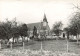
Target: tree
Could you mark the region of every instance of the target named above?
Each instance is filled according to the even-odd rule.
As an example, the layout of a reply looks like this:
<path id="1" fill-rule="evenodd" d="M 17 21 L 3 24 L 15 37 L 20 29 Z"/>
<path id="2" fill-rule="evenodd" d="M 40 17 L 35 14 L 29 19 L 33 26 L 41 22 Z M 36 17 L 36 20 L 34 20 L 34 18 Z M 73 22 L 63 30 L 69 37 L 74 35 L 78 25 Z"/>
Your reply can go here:
<path id="1" fill-rule="evenodd" d="M 14 27 L 12 28 L 12 32 L 13 42 L 14 44 L 14 39 L 17 38 L 17 42 L 18 44 L 18 39 L 20 35 L 20 34 L 19 30 L 20 32 L 19 26 Z"/>
<path id="2" fill-rule="evenodd" d="M 25 37 L 28 36 L 28 32 L 27 34 L 28 28 L 26 24 L 22 24 L 22 26 L 20 28 L 20 35 Z"/>
<path id="3" fill-rule="evenodd" d="M 37 29 L 34 25 L 33 33 L 33 37 L 36 36 L 37 36 Z"/>
<path id="4" fill-rule="evenodd" d="M 70 32 L 72 35 L 76 35 L 77 37 L 77 42 L 78 44 L 78 40 L 80 32 L 80 12 L 76 12 L 75 16 L 74 14 L 70 21 Z"/>
<path id="5" fill-rule="evenodd" d="M 18 31 L 17 27 L 17 23 L 16 20 L 12 21 L 10 21 L 7 19 L 6 18 L 6 22 L 1 22 L 2 24 L 0 26 L 0 34 L 6 36 L 5 37 L 5 39 L 9 39 L 8 40 L 14 36 L 15 35 L 17 34 L 13 34 Z M 6 35 L 4 35 L 4 34 L 5 34 Z"/>
<path id="6" fill-rule="evenodd" d="M 69 41 L 68 43 L 69 37 L 69 35 L 70 31 L 69 33 L 70 29 L 71 28 L 67 27 L 63 29 L 66 33 L 67 35 L 67 53 L 69 50 Z"/>
<path id="7" fill-rule="evenodd" d="M 28 28 L 26 24 L 22 24 L 22 26 L 20 26 L 20 30 L 19 33 L 22 38 L 22 39 L 27 36 L 28 36 Z M 24 40 L 23 39 L 23 41 L 24 41 Z"/>
<path id="8" fill-rule="evenodd" d="M 2 23 L 1 28 L 2 28 L 3 32 L 1 30 L 2 34 L 1 35 L 4 35 L 5 39 L 8 39 L 9 40 L 12 37 L 11 25 L 13 24 L 10 21 L 7 20 L 5 23 Z M 5 34 L 5 35 L 4 35 Z"/>
<path id="9" fill-rule="evenodd" d="M 5 37 L 6 33 L 3 27 L 2 26 L 1 24 L 0 26 L 0 39 L 5 39 L 6 35 Z"/>
<path id="10" fill-rule="evenodd" d="M 28 36 L 27 30 L 28 31 L 27 25 L 26 24 L 18 25 L 18 22 L 16 22 L 16 18 L 14 18 L 14 20 L 10 21 L 8 19 L 5 22 L 1 22 L 1 24 L 0 24 L 0 39 L 7 39 L 8 40 L 8 43 L 7 44 L 8 44 L 10 39 L 13 38 L 13 42 L 14 42 L 14 38 L 17 38 L 17 40 L 18 40 L 18 38 L 20 35 L 22 38 Z M 12 46 L 12 42 L 11 42 L 11 46 Z M 17 41 L 18 42 L 18 41 Z M 11 47 L 12 48 L 12 47 Z"/>
<path id="11" fill-rule="evenodd" d="M 12 28 L 12 32 L 13 42 L 14 44 L 14 39 L 17 38 L 17 43 L 18 41 L 18 37 L 20 36 L 19 33 L 19 26 L 17 24 L 19 23 L 15 20 L 17 19 L 15 18 L 10 22 L 12 23 L 11 28 Z"/>
<path id="12" fill-rule="evenodd" d="M 67 35 L 67 39 L 69 39 L 70 29 L 71 28 L 67 27 L 63 29 L 66 33 Z"/>
<path id="13" fill-rule="evenodd" d="M 23 49 L 24 51 L 24 41 L 26 36 L 28 36 L 28 28 L 26 24 L 22 24 L 21 28 L 20 26 L 20 31 L 19 31 L 21 38 L 22 36 L 22 41 Z"/>
<path id="14" fill-rule="evenodd" d="M 53 24 L 53 27 L 51 32 L 56 34 L 58 37 L 62 29 L 62 25 L 63 25 L 61 21 L 59 22 L 55 22 L 57 23 Z"/>

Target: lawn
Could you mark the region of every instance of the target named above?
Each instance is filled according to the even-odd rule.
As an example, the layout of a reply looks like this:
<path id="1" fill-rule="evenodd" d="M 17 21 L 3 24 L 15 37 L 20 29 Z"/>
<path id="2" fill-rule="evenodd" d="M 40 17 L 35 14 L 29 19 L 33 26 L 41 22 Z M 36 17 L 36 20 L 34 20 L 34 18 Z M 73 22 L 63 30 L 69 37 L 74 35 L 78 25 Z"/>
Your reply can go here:
<path id="1" fill-rule="evenodd" d="M 65 40 L 45 40 L 47 41 L 42 41 L 42 47 L 43 51 L 41 51 L 41 41 L 31 41 L 27 42 L 29 43 L 25 42 L 25 46 L 23 50 L 21 45 L 19 46 L 14 46 L 12 50 L 8 49 L 10 48 L 6 49 L 2 49 L 2 52 L 1 50 L 0 55 L 6 56 L 4 55 L 11 56 L 80 56 L 80 45 L 77 45 L 76 42 L 69 42 L 69 51 L 67 54 L 67 41 Z"/>
<path id="2" fill-rule="evenodd" d="M 65 40 L 48 40 L 50 41 L 45 40 L 47 41 L 42 41 L 42 49 L 45 50 L 54 51 L 52 52 L 58 51 L 62 51 L 66 52 L 67 50 L 67 41 Z M 27 43 L 26 41 L 24 49 L 36 50 L 40 50 L 41 48 L 41 41 L 31 41 Z M 69 52 L 80 53 L 80 45 L 76 45 L 78 44 L 75 42 L 69 42 Z M 18 46 L 20 47 L 14 47 L 14 49 L 20 49 L 21 48 L 22 50 L 22 46 Z"/>

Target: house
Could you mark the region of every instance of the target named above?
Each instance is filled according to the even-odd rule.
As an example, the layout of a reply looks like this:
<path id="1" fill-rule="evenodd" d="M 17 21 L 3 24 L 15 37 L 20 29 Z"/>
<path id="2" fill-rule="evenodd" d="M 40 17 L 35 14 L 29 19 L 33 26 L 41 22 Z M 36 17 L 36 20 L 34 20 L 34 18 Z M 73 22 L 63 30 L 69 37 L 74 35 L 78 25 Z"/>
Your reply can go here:
<path id="1" fill-rule="evenodd" d="M 44 33 L 42 32 L 45 32 L 45 35 L 49 35 L 50 29 L 50 27 L 49 27 L 47 19 L 45 14 L 44 13 L 44 17 L 42 22 L 39 22 L 27 24 L 28 30 L 29 28 L 28 32 L 30 37 L 33 36 L 33 32 L 34 26 L 37 28 L 37 32 L 38 36 Z"/>

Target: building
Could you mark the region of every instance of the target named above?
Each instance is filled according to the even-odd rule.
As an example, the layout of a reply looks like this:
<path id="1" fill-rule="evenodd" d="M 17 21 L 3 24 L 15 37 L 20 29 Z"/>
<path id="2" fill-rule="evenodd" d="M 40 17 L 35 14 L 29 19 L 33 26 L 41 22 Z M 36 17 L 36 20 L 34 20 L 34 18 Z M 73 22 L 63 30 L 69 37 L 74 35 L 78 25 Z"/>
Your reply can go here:
<path id="1" fill-rule="evenodd" d="M 44 33 L 45 31 L 45 35 L 49 35 L 50 29 L 50 27 L 49 27 L 47 19 L 45 14 L 44 13 L 44 17 L 42 22 L 39 22 L 27 24 L 28 30 L 29 28 L 28 32 L 30 37 L 33 36 L 33 32 L 34 26 L 37 28 L 37 32 L 38 36 Z"/>

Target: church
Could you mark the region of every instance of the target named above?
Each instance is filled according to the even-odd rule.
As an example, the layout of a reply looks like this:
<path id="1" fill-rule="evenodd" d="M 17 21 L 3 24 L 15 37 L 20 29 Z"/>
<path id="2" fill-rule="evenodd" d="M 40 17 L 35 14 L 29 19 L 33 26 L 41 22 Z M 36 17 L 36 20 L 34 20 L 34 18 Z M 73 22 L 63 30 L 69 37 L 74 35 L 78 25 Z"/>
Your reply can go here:
<path id="1" fill-rule="evenodd" d="M 45 14 L 44 13 L 43 21 L 41 22 L 39 22 L 27 24 L 29 36 L 31 36 L 29 37 L 33 36 L 33 33 L 34 25 L 37 29 L 37 34 L 40 35 L 41 35 L 45 32 L 46 37 L 48 34 L 49 36 L 50 28 L 51 27 L 49 27 L 47 19 Z"/>

